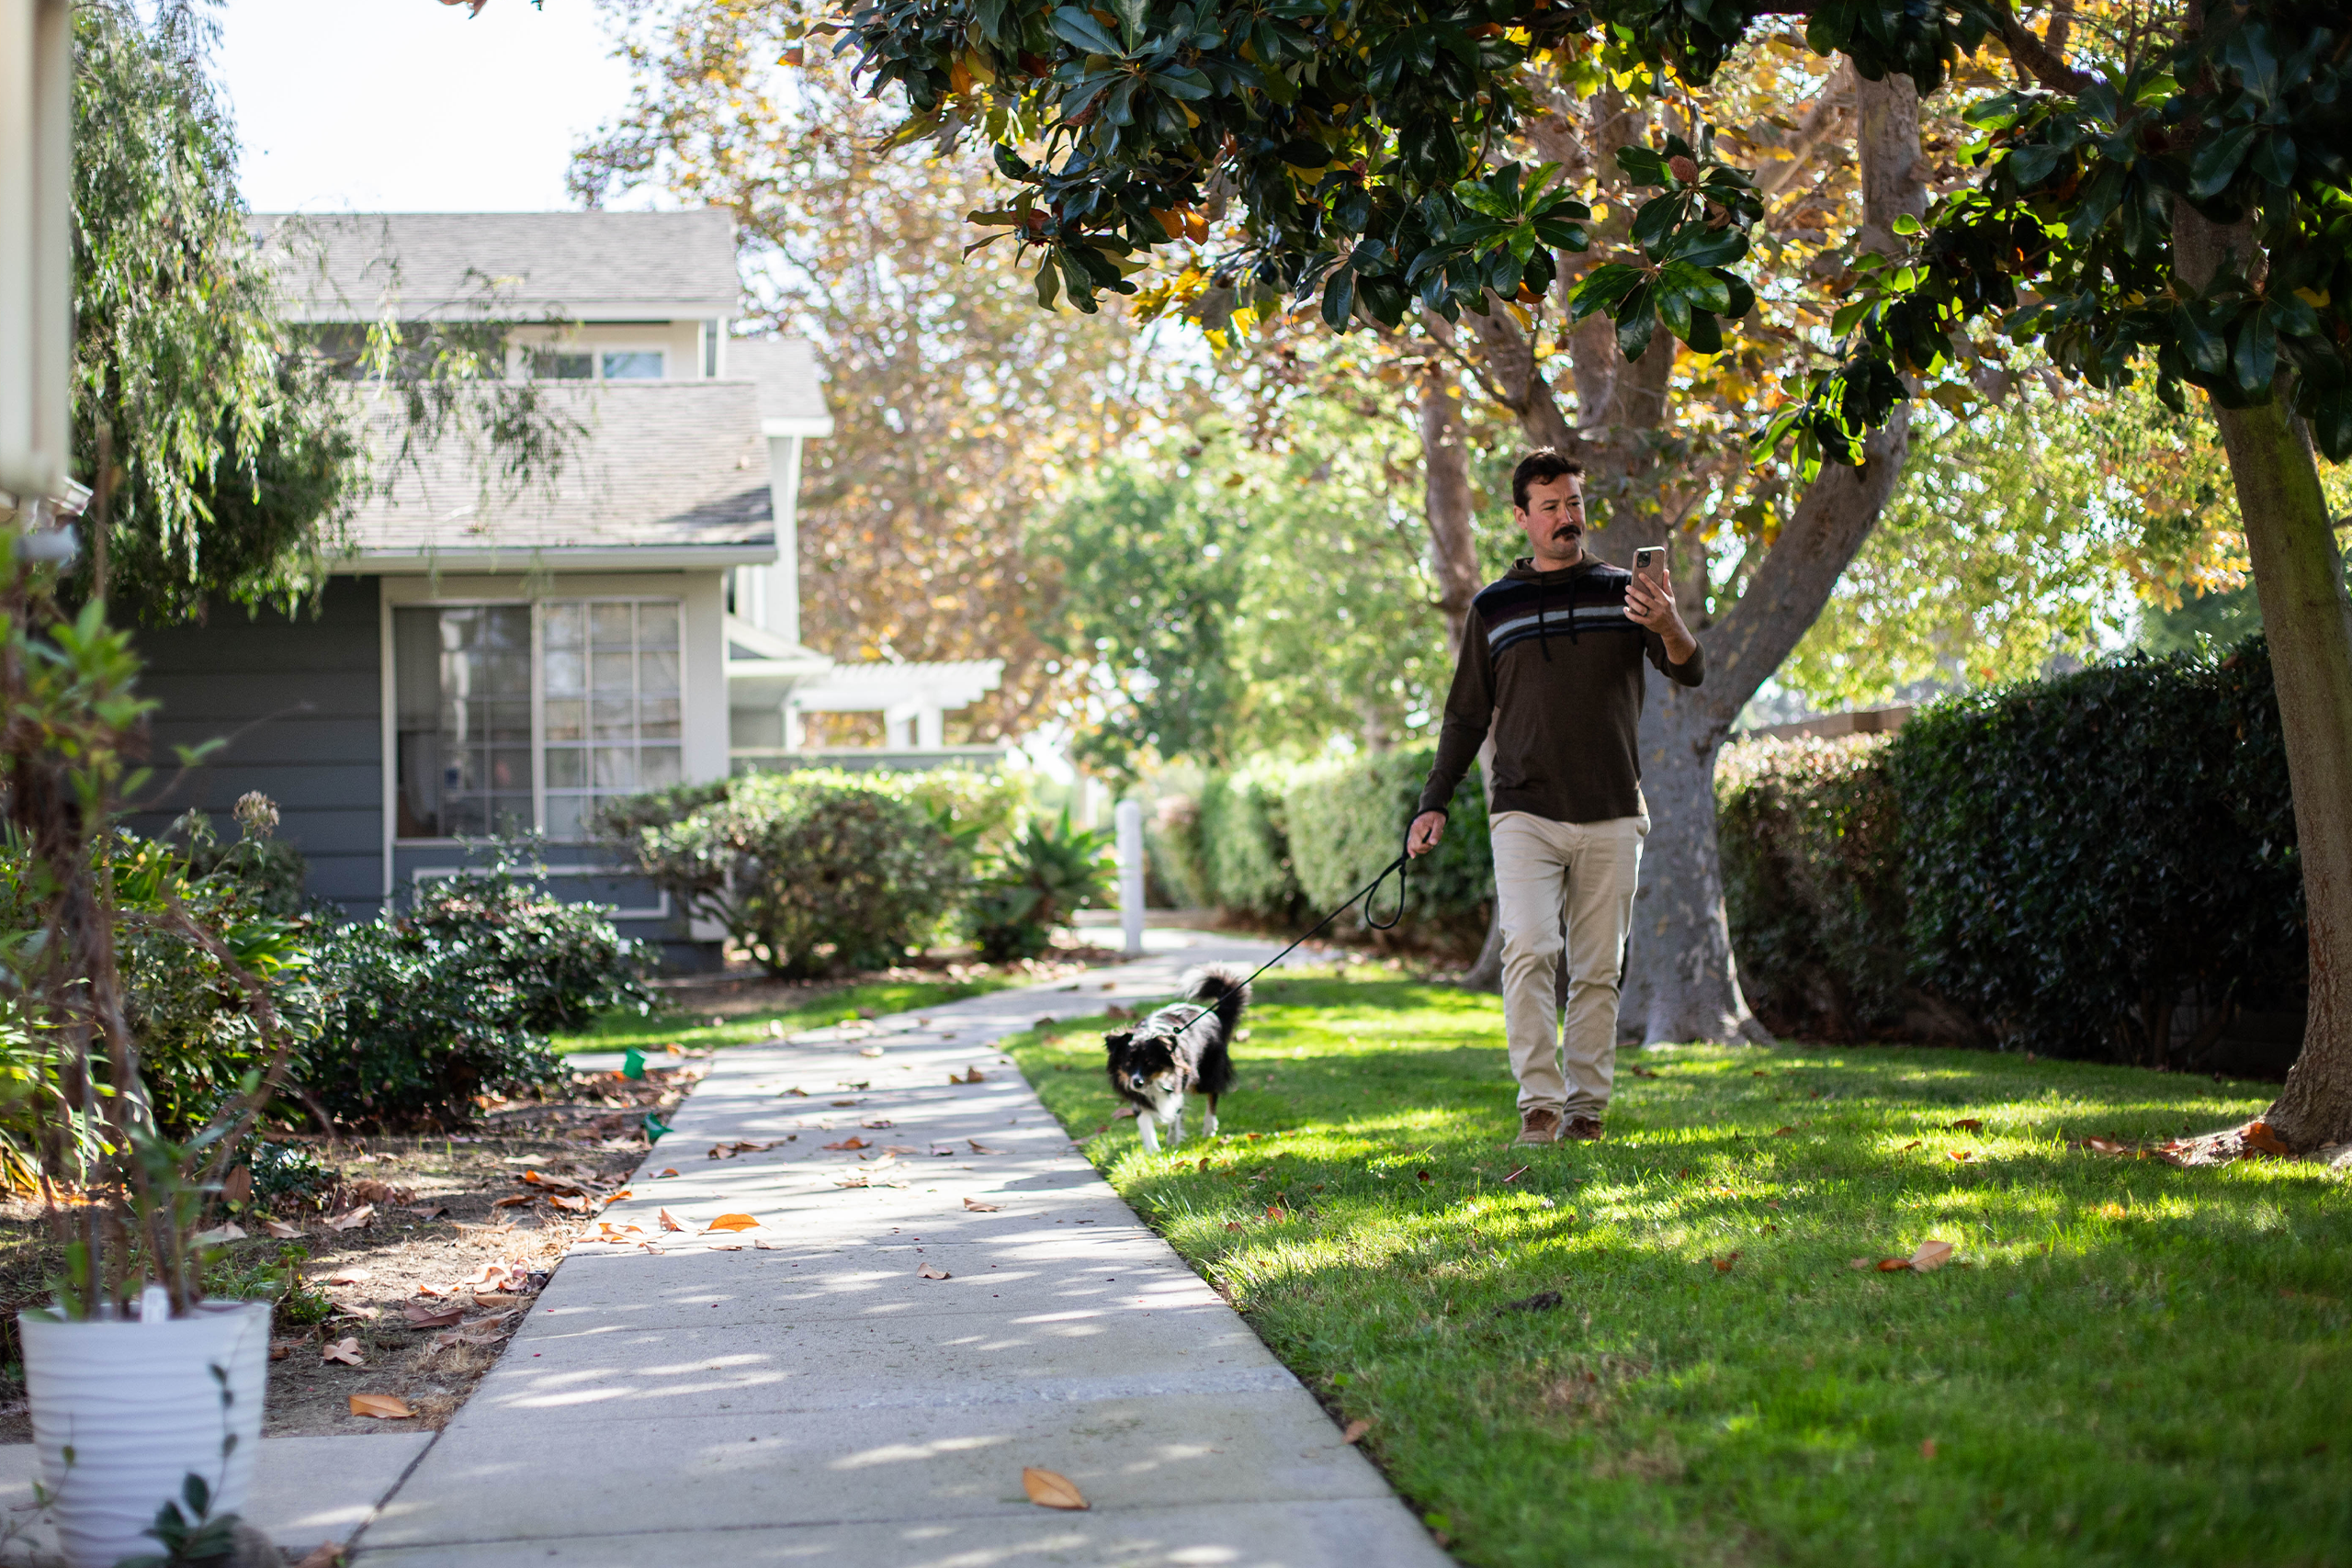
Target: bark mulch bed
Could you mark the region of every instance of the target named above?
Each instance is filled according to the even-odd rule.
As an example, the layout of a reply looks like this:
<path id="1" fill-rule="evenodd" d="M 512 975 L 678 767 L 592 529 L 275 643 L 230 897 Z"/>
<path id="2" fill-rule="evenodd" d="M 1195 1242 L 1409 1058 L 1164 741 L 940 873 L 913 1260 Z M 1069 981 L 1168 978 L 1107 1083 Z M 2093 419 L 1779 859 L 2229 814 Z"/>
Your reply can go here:
<path id="1" fill-rule="evenodd" d="M 308 1202 L 254 1205 L 233 1216 L 244 1236 L 226 1242 L 214 1267 L 240 1278 L 243 1295 L 274 1293 L 283 1286 L 269 1275 L 292 1262 L 301 1284 L 280 1300 L 274 1330 L 263 1432 L 272 1437 L 439 1428 L 496 1360 L 564 1252 L 648 1153 L 642 1117 L 673 1107 L 704 1070 L 698 1061 L 674 1058 L 634 1082 L 612 1073 L 574 1074 L 571 1087 L 543 1099 L 491 1103 L 470 1133 L 427 1137 L 273 1135 L 273 1142 L 305 1142 L 333 1174 L 333 1185 Z M 5 1376 L 0 1376 L 0 1443 L 31 1441 L 14 1314 L 47 1302 L 60 1256 L 37 1203 L 0 1201 L 0 1312 L 5 1312 Z M 390 1395 L 414 1414 L 381 1420 L 353 1413 L 353 1395 Z"/>

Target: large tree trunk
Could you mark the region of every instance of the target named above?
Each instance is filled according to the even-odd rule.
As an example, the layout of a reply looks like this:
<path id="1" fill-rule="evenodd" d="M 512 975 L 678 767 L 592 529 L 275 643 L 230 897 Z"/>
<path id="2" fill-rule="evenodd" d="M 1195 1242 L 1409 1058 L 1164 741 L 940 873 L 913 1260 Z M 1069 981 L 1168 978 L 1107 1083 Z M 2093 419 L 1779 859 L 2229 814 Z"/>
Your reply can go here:
<path id="1" fill-rule="evenodd" d="M 1907 450 L 1908 410 L 1902 409 L 1866 443 L 1867 462 L 1859 469 L 1826 468 L 1810 486 L 1741 599 L 1719 622 L 1699 634 L 1707 654 L 1707 683 L 1696 690 L 1654 682 L 1657 701 L 1645 711 L 1640 739 L 1643 786 L 1654 822 L 1645 853 L 1620 1007 L 1620 1033 L 1650 1043 L 1770 1041 L 1748 1010 L 1738 983 L 1724 901 L 1713 776 L 1721 745 L 1741 709 L 1809 629 L 1891 495 Z M 1891 227 L 1899 214 L 1922 215 L 1926 206 L 1915 85 L 1904 75 L 1857 84 L 1865 222 L 1858 243 L 1883 250 L 1895 245 Z"/>
<path id="2" fill-rule="evenodd" d="M 2309 1004 L 2302 1048 L 2266 1120 L 2290 1146 L 2300 1150 L 2352 1142 L 2352 604 L 2307 432 L 2288 410 L 2284 377 L 2277 398 L 2266 404 L 2240 410 L 2214 409 L 2227 451 L 2273 667 L 2302 870 L 2309 950 Z M 2176 268 L 2184 283 L 2200 291 L 2232 254 L 2261 265 L 2245 226 L 2214 226 L 2182 203 L 2175 212 Z"/>
<path id="3" fill-rule="evenodd" d="M 1433 366 L 1424 371 L 1419 410 L 1425 484 L 1425 510 L 1450 660 L 1459 658 L 1471 603 L 1483 584 L 1476 547 L 1466 443 L 1460 403 L 1442 367 Z M 1500 923 L 1494 914 L 1478 957 L 1463 982 L 1481 990 L 1500 987 Z M 1492 739 L 1480 753 L 1480 783 L 1490 806 Z"/>

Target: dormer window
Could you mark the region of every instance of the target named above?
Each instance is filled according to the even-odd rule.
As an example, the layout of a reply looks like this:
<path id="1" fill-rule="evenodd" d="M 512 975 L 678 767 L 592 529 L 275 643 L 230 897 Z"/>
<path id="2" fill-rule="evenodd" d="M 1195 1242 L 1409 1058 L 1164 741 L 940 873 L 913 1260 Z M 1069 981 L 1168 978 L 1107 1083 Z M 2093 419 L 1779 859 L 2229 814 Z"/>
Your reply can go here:
<path id="1" fill-rule="evenodd" d="M 664 379 L 666 370 L 666 354 L 661 349 L 617 349 L 596 351 L 542 350 L 532 351 L 529 361 L 531 376 L 540 379 L 630 381 Z"/>

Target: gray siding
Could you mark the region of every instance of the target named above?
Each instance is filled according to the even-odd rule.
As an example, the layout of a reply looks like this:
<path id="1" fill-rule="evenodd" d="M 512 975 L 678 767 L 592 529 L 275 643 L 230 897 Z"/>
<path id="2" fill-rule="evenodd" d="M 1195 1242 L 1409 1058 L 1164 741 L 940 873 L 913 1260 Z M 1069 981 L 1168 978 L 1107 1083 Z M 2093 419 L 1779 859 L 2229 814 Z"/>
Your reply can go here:
<path id="1" fill-rule="evenodd" d="M 380 638 L 378 582 L 374 578 L 336 578 L 329 584 L 315 613 L 245 615 L 233 606 L 217 613 L 209 626 L 141 631 L 136 639 L 146 666 L 140 688 L 162 705 L 151 726 L 153 778 L 144 792 L 147 808 L 130 817 L 134 830 L 155 835 L 192 805 L 209 812 L 224 840 L 237 836 L 227 812 L 250 789 L 268 795 L 281 809 L 279 833 L 310 861 L 311 892 L 363 916 L 378 908 L 383 888 Z M 182 774 L 173 749 L 217 739 L 226 741 L 198 768 Z"/>

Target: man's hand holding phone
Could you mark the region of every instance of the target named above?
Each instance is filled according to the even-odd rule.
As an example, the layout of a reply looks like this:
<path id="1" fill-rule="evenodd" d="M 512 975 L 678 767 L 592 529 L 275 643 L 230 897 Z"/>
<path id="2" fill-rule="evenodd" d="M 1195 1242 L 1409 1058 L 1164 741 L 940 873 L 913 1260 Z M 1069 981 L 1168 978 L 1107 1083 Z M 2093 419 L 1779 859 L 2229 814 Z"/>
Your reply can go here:
<path id="1" fill-rule="evenodd" d="M 1662 636 L 1668 660 L 1678 666 L 1686 662 L 1696 649 L 1696 641 L 1680 617 L 1662 548 L 1648 547 L 1636 550 L 1634 576 L 1627 588 L 1625 604 L 1628 619 Z"/>

